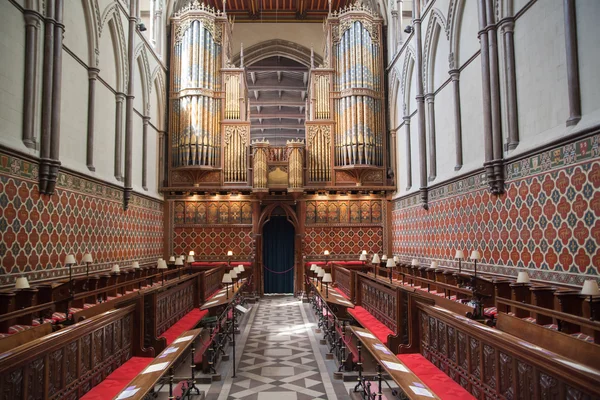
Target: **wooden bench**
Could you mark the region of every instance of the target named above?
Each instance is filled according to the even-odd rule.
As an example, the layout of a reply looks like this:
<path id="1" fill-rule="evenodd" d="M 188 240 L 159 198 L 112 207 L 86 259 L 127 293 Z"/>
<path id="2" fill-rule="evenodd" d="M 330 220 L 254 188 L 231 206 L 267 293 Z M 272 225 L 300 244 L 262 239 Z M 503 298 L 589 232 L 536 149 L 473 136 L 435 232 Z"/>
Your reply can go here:
<path id="1" fill-rule="evenodd" d="M 142 332 L 137 322 L 141 310 L 134 304 L 121 309 L 111 310 L 32 341 L 4 353 L 0 355 L 0 376 L 4 377 L 1 390 L 5 399 L 26 399 L 30 398 L 59 399 L 79 398 L 83 396 L 119 367 L 134 359 L 130 365 L 150 359 L 137 360 L 151 354 L 142 348 Z"/>
<path id="2" fill-rule="evenodd" d="M 475 399 L 468 392 L 419 354 L 406 354 L 397 356 L 367 330 L 355 327 L 350 327 L 354 344 L 360 348 L 361 368 L 358 373 L 360 378 L 363 372 L 378 373 L 378 378 L 381 378 L 382 369 L 393 379 L 404 396 L 403 398 L 413 399 L 432 398 L 448 400 L 462 400 Z M 383 390 L 387 394 L 392 390 Z M 391 394 L 386 398 L 394 398 Z"/>
<path id="3" fill-rule="evenodd" d="M 179 361 L 185 355 L 196 339 L 201 333 L 202 329 L 197 329 L 182 332 L 176 339 L 177 343 L 171 345 L 162 352 L 134 376 L 127 379 L 116 375 L 117 370 L 102 383 L 85 396 L 82 400 L 99 400 L 115 398 L 119 399 L 140 400 L 151 394 L 161 379 L 167 374 L 173 375 L 172 370 Z M 170 378 L 169 385 L 175 399 L 180 399 L 182 394 L 191 381 L 186 379 L 180 381 L 176 386 Z"/>
<path id="4" fill-rule="evenodd" d="M 600 372 L 597 357 L 593 368 L 522 339 L 512 334 L 485 325 L 437 306 L 415 302 L 416 311 L 413 315 L 410 344 L 401 350 L 402 353 L 419 353 L 458 383 L 475 397 L 539 399 L 558 398 L 600 398 L 600 386 L 590 383 L 600 381 Z"/>

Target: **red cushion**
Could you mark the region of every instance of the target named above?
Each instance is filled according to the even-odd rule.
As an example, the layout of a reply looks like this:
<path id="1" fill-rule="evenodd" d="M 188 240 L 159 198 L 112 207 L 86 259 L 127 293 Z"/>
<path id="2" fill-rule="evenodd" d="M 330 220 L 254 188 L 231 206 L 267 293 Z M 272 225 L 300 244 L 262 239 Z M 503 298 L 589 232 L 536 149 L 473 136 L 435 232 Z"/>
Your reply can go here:
<path id="1" fill-rule="evenodd" d="M 400 360 L 434 392 L 440 399 L 447 400 L 457 400 L 476 399 L 457 383 L 419 353 L 414 354 L 400 354 L 396 356 Z"/>
<path id="2" fill-rule="evenodd" d="M 371 314 L 367 310 L 360 306 L 357 306 L 353 309 L 348 309 L 348 311 L 363 327 L 367 329 L 381 341 L 385 344 L 387 344 L 387 339 L 388 335 L 394 335 L 394 332 L 378 320 Z"/>
<path id="3" fill-rule="evenodd" d="M 81 398 L 83 400 L 100 400 L 111 399 L 117 396 L 120 391 L 125 388 L 128 383 L 148 366 L 154 359 L 150 357 L 133 357 L 124 364 L 111 373 L 106 379 L 96 386 Z"/>
<path id="4" fill-rule="evenodd" d="M 165 337 L 168 346 L 184 332 L 188 330 L 193 329 L 196 325 L 204 316 L 208 314 L 208 310 L 201 311 L 198 309 L 194 309 L 188 313 L 161 335 L 161 337 Z"/>
<path id="5" fill-rule="evenodd" d="M 306 267 L 310 268 L 310 266 L 314 264 L 318 266 L 325 266 L 326 264 L 325 262 L 321 261 L 317 261 L 313 262 L 306 262 L 305 265 Z"/>
<path id="6" fill-rule="evenodd" d="M 362 261 L 333 261 L 330 263 L 334 263 L 340 265 L 362 265 L 366 264 Z"/>

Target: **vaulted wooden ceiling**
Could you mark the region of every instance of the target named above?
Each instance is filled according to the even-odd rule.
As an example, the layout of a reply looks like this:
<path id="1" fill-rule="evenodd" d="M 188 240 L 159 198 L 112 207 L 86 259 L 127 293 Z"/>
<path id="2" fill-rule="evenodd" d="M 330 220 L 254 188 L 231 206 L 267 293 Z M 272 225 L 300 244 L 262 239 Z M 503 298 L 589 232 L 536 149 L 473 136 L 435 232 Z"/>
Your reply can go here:
<path id="1" fill-rule="evenodd" d="M 226 6 L 227 14 L 236 17 L 236 21 L 248 21 L 277 22 L 312 21 L 321 21 L 327 16 L 329 8 L 329 0 L 226 0 Z M 351 4 L 353 0 L 331 0 L 331 4 L 332 10 L 337 10 Z M 204 0 L 205 4 L 209 5 L 220 10 L 224 10 L 223 0 Z"/>

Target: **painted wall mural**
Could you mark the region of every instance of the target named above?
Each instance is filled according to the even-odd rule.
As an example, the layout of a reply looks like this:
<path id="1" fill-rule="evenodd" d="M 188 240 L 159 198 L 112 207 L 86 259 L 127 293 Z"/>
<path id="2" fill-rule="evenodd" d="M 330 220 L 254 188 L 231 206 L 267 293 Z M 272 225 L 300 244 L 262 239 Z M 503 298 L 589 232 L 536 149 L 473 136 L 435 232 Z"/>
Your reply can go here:
<path id="1" fill-rule="evenodd" d="M 129 264 L 133 261 L 152 261 L 163 255 L 163 202 L 134 195 L 128 211 L 123 211 L 123 191 L 115 187 L 98 183 L 61 171 L 59 175 L 55 194 L 51 196 L 41 196 L 38 189 L 38 164 L 8 154 L 0 153 L 0 285 L 11 284 L 18 275 L 25 274 L 32 280 L 68 275 L 63 263 L 66 254 L 73 253 L 79 262 L 85 252 L 91 252 L 95 261 L 91 270 L 100 270 L 108 268 L 115 263 Z M 73 273 L 82 272 L 82 268 L 75 268 Z"/>
<path id="2" fill-rule="evenodd" d="M 456 249 L 468 251 L 479 249 L 482 254 L 481 270 L 516 276 L 519 269 L 526 268 L 532 278 L 581 285 L 586 275 L 598 276 L 600 261 L 600 134 L 555 149 L 549 150 L 507 165 L 506 193 L 499 197 L 488 194 L 482 176 L 475 176 L 431 190 L 430 211 L 423 210 L 418 204 L 418 194 L 394 202 L 392 214 L 393 253 L 409 258 L 417 257 L 428 263 L 431 259 L 445 260 L 445 264 L 454 264 L 452 258 Z"/>
<path id="3" fill-rule="evenodd" d="M 235 224 L 252 224 L 252 211 L 251 202 L 245 201 L 233 201 L 229 202 L 221 201 L 175 201 L 174 206 L 174 221 L 175 225 L 211 225 L 220 224 L 224 225 Z"/>
<path id="4" fill-rule="evenodd" d="M 381 224 L 383 219 L 382 210 L 382 202 L 378 200 L 376 201 L 360 200 L 351 200 L 346 201 L 307 201 L 306 210 L 306 225 L 317 224 Z"/>

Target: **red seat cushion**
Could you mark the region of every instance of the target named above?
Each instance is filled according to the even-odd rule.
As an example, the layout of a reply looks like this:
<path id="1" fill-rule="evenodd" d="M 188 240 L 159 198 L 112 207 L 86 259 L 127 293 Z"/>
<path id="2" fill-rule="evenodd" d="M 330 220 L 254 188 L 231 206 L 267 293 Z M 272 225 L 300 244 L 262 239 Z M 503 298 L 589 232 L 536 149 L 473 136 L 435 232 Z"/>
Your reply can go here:
<path id="1" fill-rule="evenodd" d="M 457 383 L 419 353 L 414 354 L 400 354 L 396 356 L 400 360 L 417 376 L 442 400 L 457 400 L 476 399 L 473 396 Z"/>
<path id="2" fill-rule="evenodd" d="M 80 399 L 84 400 L 104 400 L 114 398 L 129 382 L 146 368 L 154 359 L 150 357 L 132 357 L 124 364 L 111 373 L 106 379 L 92 389 Z"/>
<path id="3" fill-rule="evenodd" d="M 184 332 L 188 330 L 193 329 L 196 325 L 204 316 L 208 314 L 208 310 L 204 310 L 194 309 L 188 313 L 161 335 L 161 337 L 165 337 L 168 346 Z"/>
<path id="4" fill-rule="evenodd" d="M 353 309 L 348 309 L 348 311 L 362 326 L 370 331 L 374 335 L 382 342 L 387 345 L 387 339 L 388 335 L 394 335 L 395 333 L 382 323 L 378 320 L 364 308 L 360 306 L 357 306 Z"/>

